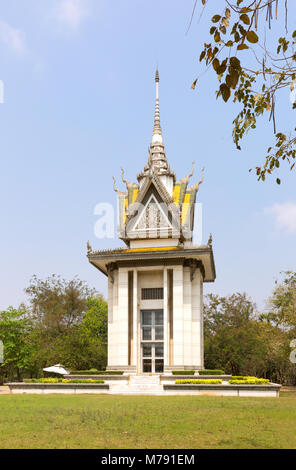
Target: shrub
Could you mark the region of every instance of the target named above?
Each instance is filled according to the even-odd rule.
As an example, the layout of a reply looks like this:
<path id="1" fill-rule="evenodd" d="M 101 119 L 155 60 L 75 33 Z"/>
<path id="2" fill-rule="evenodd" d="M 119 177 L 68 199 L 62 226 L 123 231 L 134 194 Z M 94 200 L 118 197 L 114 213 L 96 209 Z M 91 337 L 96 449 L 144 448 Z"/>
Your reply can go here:
<path id="1" fill-rule="evenodd" d="M 42 383 L 40 384 L 49 383 L 105 383 L 105 381 L 104 380 L 84 379 L 76 379 L 48 378 L 41 378 L 39 379 L 24 379 L 23 382 L 26 383 Z"/>
<path id="2" fill-rule="evenodd" d="M 72 375 L 123 375 L 123 371 L 99 371 L 95 369 L 92 369 L 88 370 L 73 370 L 69 373 Z"/>
<path id="3" fill-rule="evenodd" d="M 220 379 L 182 379 L 178 380 L 175 380 L 175 384 L 220 384 L 218 385 L 222 384 L 222 380 Z"/>
<path id="4" fill-rule="evenodd" d="M 267 379 L 259 378 L 248 376 L 234 376 L 230 381 L 229 379 L 229 384 L 246 385 L 260 385 L 269 384 L 269 380 Z"/>
<path id="5" fill-rule="evenodd" d="M 182 370 L 180 371 L 172 371 L 172 375 L 194 375 L 195 373 L 195 371 L 193 370 Z"/>
<path id="6" fill-rule="evenodd" d="M 64 378 L 63 383 L 82 383 L 86 384 L 87 383 L 104 384 L 105 382 L 104 380 L 86 379 L 65 379 Z"/>
<path id="7" fill-rule="evenodd" d="M 198 371 L 199 373 L 199 375 L 223 375 L 226 373 L 222 370 L 202 370 Z"/>
<path id="8" fill-rule="evenodd" d="M 63 379 L 61 378 L 37 378 L 39 379 L 33 378 L 35 379 L 24 379 L 23 382 L 26 383 L 61 383 Z"/>

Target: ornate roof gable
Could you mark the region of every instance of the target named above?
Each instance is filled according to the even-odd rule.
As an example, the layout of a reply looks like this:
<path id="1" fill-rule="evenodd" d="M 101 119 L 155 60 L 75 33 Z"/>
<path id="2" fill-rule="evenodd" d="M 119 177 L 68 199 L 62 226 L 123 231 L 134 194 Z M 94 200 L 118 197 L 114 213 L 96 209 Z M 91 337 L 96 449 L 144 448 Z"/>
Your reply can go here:
<path id="1" fill-rule="evenodd" d="M 173 200 L 158 176 L 155 174 L 151 177 L 145 177 L 137 198 L 134 203 L 129 207 L 126 226 L 126 238 L 145 238 L 156 237 L 161 238 L 180 237 L 180 209 L 174 204 Z M 141 228 L 138 224 L 142 221 Z"/>
<path id="2" fill-rule="evenodd" d="M 137 238 L 150 238 L 151 236 L 159 238 L 166 238 L 170 237 L 177 238 L 181 241 L 186 240 L 192 240 L 192 233 L 194 222 L 194 213 L 196 197 L 199 187 L 203 180 L 203 174 L 200 181 L 188 188 L 189 179 L 193 176 L 194 168 L 194 161 L 192 165 L 192 171 L 186 177 L 176 181 L 175 175 L 171 170 L 165 152 L 160 122 L 159 105 L 159 74 L 157 69 L 155 77 L 156 91 L 154 122 L 152 139 L 149 149 L 148 161 L 143 172 L 138 175 L 138 183 L 129 182 L 124 177 L 124 172 L 121 168 L 121 177 L 126 186 L 126 192 L 121 192 L 113 185 L 118 194 L 119 206 L 119 217 L 118 236 L 128 244 L 130 239 Z"/>

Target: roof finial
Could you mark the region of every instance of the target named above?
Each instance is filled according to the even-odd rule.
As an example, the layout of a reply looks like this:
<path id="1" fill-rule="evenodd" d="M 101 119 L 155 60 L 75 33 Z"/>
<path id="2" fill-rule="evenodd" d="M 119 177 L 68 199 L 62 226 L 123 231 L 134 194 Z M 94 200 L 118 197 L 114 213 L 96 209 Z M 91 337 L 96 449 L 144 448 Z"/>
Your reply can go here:
<path id="1" fill-rule="evenodd" d="M 157 68 L 156 70 L 155 76 L 156 90 L 156 96 L 155 109 L 154 124 L 152 142 L 153 143 L 159 142 L 163 143 L 162 134 L 160 123 L 159 104 L 159 73 Z"/>

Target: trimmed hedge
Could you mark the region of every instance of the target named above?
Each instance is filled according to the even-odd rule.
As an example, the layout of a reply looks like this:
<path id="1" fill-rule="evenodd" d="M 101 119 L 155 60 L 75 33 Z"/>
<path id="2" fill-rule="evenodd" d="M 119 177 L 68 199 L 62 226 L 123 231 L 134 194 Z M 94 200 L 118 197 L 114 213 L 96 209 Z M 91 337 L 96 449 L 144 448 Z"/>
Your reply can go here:
<path id="1" fill-rule="evenodd" d="M 123 371 L 100 371 L 93 369 L 91 370 L 74 370 L 70 372 L 70 375 L 123 375 Z"/>
<path id="2" fill-rule="evenodd" d="M 104 384 L 105 382 L 104 380 L 98 379 L 64 379 L 64 382 L 62 383 L 82 383 L 86 384 L 90 383 L 99 384 Z"/>
<path id="3" fill-rule="evenodd" d="M 269 384 L 269 380 L 268 379 L 258 378 L 250 376 L 233 376 L 231 380 L 229 380 L 229 384 L 246 385 L 262 385 Z"/>
<path id="4" fill-rule="evenodd" d="M 217 384 L 221 385 L 222 384 L 222 380 L 220 379 L 178 379 L 180 380 L 175 380 L 175 384 Z"/>
<path id="5" fill-rule="evenodd" d="M 195 373 L 195 371 L 193 370 L 182 370 L 180 371 L 172 371 L 172 375 L 194 375 Z"/>
<path id="6" fill-rule="evenodd" d="M 199 375 L 223 375 L 226 373 L 222 370 L 199 370 Z"/>
<path id="7" fill-rule="evenodd" d="M 52 384 L 61 383 L 87 383 L 85 384 L 92 383 L 101 384 L 105 383 L 104 380 L 84 379 L 71 379 L 51 378 L 42 378 L 38 379 L 24 379 L 23 382 L 26 383 L 39 383 L 43 384 L 43 383 L 47 384 L 54 383 Z"/>

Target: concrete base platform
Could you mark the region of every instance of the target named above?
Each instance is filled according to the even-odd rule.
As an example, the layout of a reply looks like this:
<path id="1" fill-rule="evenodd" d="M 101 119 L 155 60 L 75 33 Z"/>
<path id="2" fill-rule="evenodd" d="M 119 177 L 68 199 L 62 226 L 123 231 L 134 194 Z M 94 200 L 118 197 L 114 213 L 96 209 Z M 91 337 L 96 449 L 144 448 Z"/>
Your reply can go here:
<path id="1" fill-rule="evenodd" d="M 32 394 L 48 394 L 52 393 L 61 394 L 101 394 L 124 395 L 159 395 L 163 396 L 170 395 L 196 395 L 246 397 L 279 397 L 279 393 L 281 385 L 272 383 L 265 385 L 239 385 L 229 384 L 225 379 L 221 384 L 175 384 L 171 378 L 173 376 L 156 375 L 152 376 L 146 375 L 130 375 L 121 380 L 117 380 L 112 377 L 105 377 L 105 384 L 62 384 L 26 383 L 20 382 L 7 384 L 9 388 L 10 393 L 17 394 L 23 393 Z M 185 377 L 174 376 L 174 380 Z"/>
<path id="2" fill-rule="evenodd" d="M 279 393 L 281 385 L 271 383 L 267 385 L 236 385 L 227 383 L 219 385 L 211 384 L 208 385 L 204 384 L 197 384 L 199 385 L 190 384 L 178 385 L 180 384 L 164 385 L 163 387 L 165 395 L 196 395 L 219 396 L 246 397 L 279 397 Z"/>

